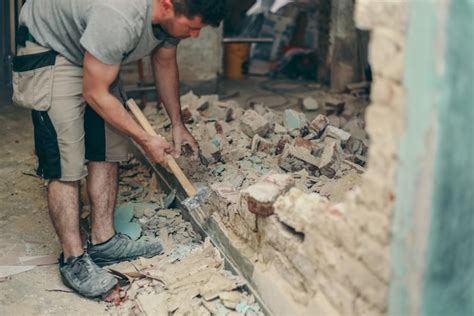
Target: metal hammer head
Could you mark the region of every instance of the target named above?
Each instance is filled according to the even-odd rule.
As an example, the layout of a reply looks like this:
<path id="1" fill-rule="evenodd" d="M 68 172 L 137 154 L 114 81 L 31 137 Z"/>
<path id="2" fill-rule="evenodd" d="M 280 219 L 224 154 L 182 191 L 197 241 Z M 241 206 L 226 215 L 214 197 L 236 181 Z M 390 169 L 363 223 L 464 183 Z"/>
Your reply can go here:
<path id="1" fill-rule="evenodd" d="M 211 193 L 209 188 L 207 187 L 198 187 L 197 192 L 194 196 L 190 197 L 189 197 L 182 202 L 183 205 L 190 210 L 193 209 L 200 207 L 200 204 L 204 202 L 209 198 L 210 194 Z"/>

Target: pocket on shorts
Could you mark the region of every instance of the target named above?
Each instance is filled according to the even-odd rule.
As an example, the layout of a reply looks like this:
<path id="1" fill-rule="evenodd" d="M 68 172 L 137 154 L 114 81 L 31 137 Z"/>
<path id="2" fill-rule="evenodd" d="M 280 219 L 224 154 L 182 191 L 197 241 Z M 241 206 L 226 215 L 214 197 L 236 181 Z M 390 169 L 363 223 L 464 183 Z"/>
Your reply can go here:
<path id="1" fill-rule="evenodd" d="M 53 87 L 54 67 L 57 53 L 51 50 L 45 52 L 14 57 L 13 64 L 13 76 L 12 80 L 13 86 L 13 102 L 17 105 L 30 109 L 40 111 L 48 111 L 51 105 Z"/>

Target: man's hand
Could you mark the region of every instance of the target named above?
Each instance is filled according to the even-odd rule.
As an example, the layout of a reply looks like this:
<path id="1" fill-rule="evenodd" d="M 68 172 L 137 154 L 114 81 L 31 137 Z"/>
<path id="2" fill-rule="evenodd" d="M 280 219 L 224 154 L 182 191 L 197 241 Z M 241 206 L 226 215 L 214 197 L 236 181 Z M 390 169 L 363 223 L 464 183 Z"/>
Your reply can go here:
<path id="1" fill-rule="evenodd" d="M 156 136 L 151 136 L 144 141 L 141 145 L 147 155 L 152 161 L 160 164 L 166 168 L 168 168 L 167 163 L 165 157 L 166 154 L 170 154 L 172 151 L 172 146 L 168 143 L 164 137 L 158 135 Z"/>
<path id="2" fill-rule="evenodd" d="M 174 148 L 173 154 L 175 158 L 179 157 L 181 153 L 181 149 L 183 145 L 188 145 L 192 148 L 193 153 L 191 157 L 192 160 L 197 160 L 199 150 L 199 146 L 197 142 L 193 136 L 186 127 L 185 125 L 177 125 L 173 126 L 172 135 L 173 136 Z"/>

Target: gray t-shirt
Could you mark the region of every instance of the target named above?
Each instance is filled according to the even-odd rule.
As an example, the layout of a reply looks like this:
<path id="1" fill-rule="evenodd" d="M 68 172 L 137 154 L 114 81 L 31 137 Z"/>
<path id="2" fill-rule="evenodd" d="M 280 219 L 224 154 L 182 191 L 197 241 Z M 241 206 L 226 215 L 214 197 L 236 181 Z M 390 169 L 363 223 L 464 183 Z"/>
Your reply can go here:
<path id="1" fill-rule="evenodd" d="M 179 39 L 174 38 L 165 33 L 158 25 L 152 26 L 152 0 L 28 0 L 22 9 L 20 16 L 20 24 L 27 26 L 31 34 L 40 45 L 53 49 L 75 64 L 82 66 L 85 50 L 105 64 L 122 64 L 136 61 L 150 54 L 155 47 L 174 47 L 179 43 Z"/>

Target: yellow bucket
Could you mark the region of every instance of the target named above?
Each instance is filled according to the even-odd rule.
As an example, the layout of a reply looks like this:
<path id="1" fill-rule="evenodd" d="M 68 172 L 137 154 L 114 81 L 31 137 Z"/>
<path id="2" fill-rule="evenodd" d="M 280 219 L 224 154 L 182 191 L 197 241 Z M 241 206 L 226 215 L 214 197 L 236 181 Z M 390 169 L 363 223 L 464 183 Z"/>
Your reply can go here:
<path id="1" fill-rule="evenodd" d="M 242 64 L 248 59 L 250 48 L 250 43 L 224 43 L 224 74 L 226 79 L 233 80 L 240 80 L 244 79 L 242 71 Z"/>

